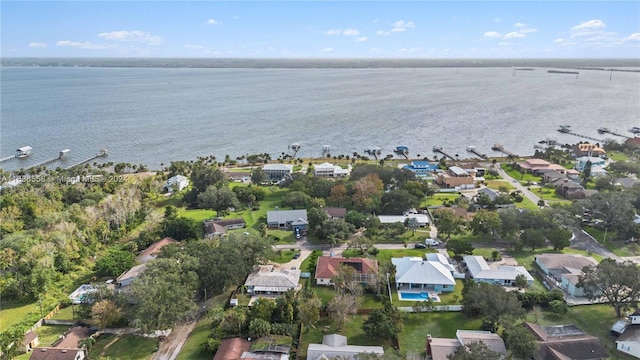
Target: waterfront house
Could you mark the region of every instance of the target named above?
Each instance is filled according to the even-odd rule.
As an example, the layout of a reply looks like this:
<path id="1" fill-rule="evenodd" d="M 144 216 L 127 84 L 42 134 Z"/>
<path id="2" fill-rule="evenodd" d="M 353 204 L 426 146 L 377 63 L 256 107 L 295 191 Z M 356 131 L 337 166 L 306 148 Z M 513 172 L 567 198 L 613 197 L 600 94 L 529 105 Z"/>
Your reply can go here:
<path id="1" fill-rule="evenodd" d="M 342 167 L 328 163 L 325 163 L 314 165 L 314 173 L 316 177 L 337 178 L 342 178 L 348 176 L 350 172 L 348 169 L 343 169 Z"/>
<path id="2" fill-rule="evenodd" d="M 377 355 L 381 358 L 384 354 L 384 350 L 382 346 L 367 346 L 347 345 L 347 337 L 336 334 L 332 334 L 330 335 L 324 335 L 323 338 L 322 344 L 309 344 L 307 351 L 307 360 L 325 360 L 330 359 L 353 360 L 357 360 L 359 354 L 363 354 L 367 353 Z"/>
<path id="3" fill-rule="evenodd" d="M 520 266 L 499 265 L 497 268 L 491 268 L 482 256 L 476 256 L 470 255 L 463 257 L 463 267 L 469 276 L 477 282 L 485 282 L 491 284 L 495 284 L 503 286 L 514 286 L 515 280 L 518 275 L 523 275 L 526 279 L 528 286 L 532 286 L 534 281 L 533 277 L 531 275 L 524 267 Z"/>
<path id="4" fill-rule="evenodd" d="M 418 177 L 433 176 L 438 168 L 438 163 L 432 163 L 428 161 L 413 161 L 409 164 L 404 166 L 404 168 L 414 173 Z"/>
<path id="5" fill-rule="evenodd" d="M 321 256 L 318 257 L 315 275 L 317 284 L 320 285 L 334 285 L 331 279 L 338 274 L 338 271 L 341 266 L 348 266 L 355 269 L 354 280 L 362 284 L 367 285 L 373 284 L 375 282 L 378 271 L 378 264 L 375 259 L 361 258 L 348 258 Z"/>
<path id="6" fill-rule="evenodd" d="M 577 287 L 578 281 L 578 277 L 583 274 L 583 268 L 588 267 L 596 267 L 598 263 L 594 258 L 576 254 L 540 254 L 535 257 L 535 261 L 545 275 L 557 283 L 555 284 L 559 286 L 570 295 L 575 296 L 585 296 L 582 288 Z"/>
<path id="7" fill-rule="evenodd" d="M 447 171 L 439 173 L 436 179 L 436 183 L 447 188 L 464 189 L 471 189 L 475 187 L 475 170 L 471 170 L 467 171 L 457 166 L 451 166 Z"/>
<path id="8" fill-rule="evenodd" d="M 464 346 L 474 342 L 480 342 L 487 346 L 490 350 L 502 354 L 501 359 L 506 358 L 507 354 L 506 347 L 502 338 L 496 334 L 488 331 L 464 330 L 456 330 L 456 339 L 448 338 L 434 338 L 427 334 L 426 349 L 427 360 L 447 360 L 449 355 L 453 353 L 459 346 Z"/>
<path id="9" fill-rule="evenodd" d="M 586 334 L 580 329 L 574 325 L 565 325 L 543 326 L 536 324 L 525 322 L 523 325 L 535 336 L 538 346 L 531 359 L 536 360 L 563 359 L 570 360 L 597 360 L 609 358 L 610 355 L 600 342 L 600 339 L 594 336 Z"/>
<path id="10" fill-rule="evenodd" d="M 250 295 L 272 295 L 276 296 L 281 295 L 287 291 L 297 288 L 301 273 L 301 270 L 275 269 L 273 265 L 263 265 L 255 267 L 253 272 L 248 276 L 244 284 L 247 288 L 247 293 Z"/>
<path id="11" fill-rule="evenodd" d="M 601 156 L 606 156 L 606 151 L 597 144 L 583 143 L 579 143 L 574 145 L 572 149 L 572 153 L 575 157 L 592 156 L 600 157 Z"/>
<path id="12" fill-rule="evenodd" d="M 454 291 L 456 283 L 451 271 L 439 261 L 431 261 L 425 260 L 419 257 L 405 257 L 401 258 L 392 258 L 391 260 L 396 269 L 395 281 L 397 290 L 401 290 L 425 292 L 450 292 Z"/>
<path id="13" fill-rule="evenodd" d="M 226 175 L 230 180 L 238 182 L 247 182 L 251 180 L 251 172 L 240 171 L 232 172 L 234 171 L 229 171 L 224 173 L 226 174 Z"/>
<path id="14" fill-rule="evenodd" d="M 293 173 L 293 165 L 285 164 L 266 164 L 262 168 L 266 176 L 266 181 L 280 181 L 284 179 Z"/>
<path id="15" fill-rule="evenodd" d="M 151 260 L 156 258 L 157 254 L 161 251 L 162 248 L 168 245 L 179 243 L 171 237 L 165 237 L 165 238 L 152 244 L 144 250 L 136 257 L 136 261 L 141 264 L 144 264 Z"/>
<path id="16" fill-rule="evenodd" d="M 308 223 L 307 216 L 307 212 L 304 208 L 300 210 L 283 210 L 267 211 L 267 224 L 269 229 L 292 230 L 297 228 L 301 230 L 306 230 Z"/>
<path id="17" fill-rule="evenodd" d="M 163 187 L 163 191 L 168 192 L 179 192 L 186 188 L 189 184 L 189 180 L 187 177 L 180 175 L 175 175 L 167 180 L 164 184 Z"/>

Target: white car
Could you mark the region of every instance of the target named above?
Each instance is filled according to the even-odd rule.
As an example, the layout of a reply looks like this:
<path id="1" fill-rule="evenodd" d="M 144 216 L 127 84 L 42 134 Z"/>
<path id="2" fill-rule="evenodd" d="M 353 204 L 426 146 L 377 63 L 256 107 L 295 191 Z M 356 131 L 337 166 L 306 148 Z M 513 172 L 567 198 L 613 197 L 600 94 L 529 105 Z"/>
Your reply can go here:
<path id="1" fill-rule="evenodd" d="M 430 246 L 439 246 L 441 244 L 440 241 L 434 239 L 428 238 L 426 239 L 425 240 L 425 245 Z"/>

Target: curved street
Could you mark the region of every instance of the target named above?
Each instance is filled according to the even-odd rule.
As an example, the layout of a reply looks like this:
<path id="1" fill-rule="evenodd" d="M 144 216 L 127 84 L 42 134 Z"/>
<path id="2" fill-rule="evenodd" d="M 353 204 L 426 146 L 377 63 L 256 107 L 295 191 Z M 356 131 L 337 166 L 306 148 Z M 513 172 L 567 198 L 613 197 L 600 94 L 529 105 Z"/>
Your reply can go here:
<path id="1" fill-rule="evenodd" d="M 500 163 L 496 163 L 498 173 L 503 179 L 507 181 L 514 186 L 517 190 L 521 191 L 521 193 L 535 204 L 537 204 L 542 199 L 535 194 L 526 187 L 522 185 L 519 181 L 513 178 L 500 167 Z"/>

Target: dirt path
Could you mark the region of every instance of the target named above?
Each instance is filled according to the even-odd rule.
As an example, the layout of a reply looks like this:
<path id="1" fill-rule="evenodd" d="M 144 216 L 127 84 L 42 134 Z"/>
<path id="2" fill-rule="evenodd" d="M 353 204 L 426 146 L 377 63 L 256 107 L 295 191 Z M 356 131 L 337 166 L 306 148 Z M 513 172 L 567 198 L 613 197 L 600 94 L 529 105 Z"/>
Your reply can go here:
<path id="1" fill-rule="evenodd" d="M 158 350 L 153 356 L 152 360 L 175 360 L 194 328 L 201 314 L 200 312 L 196 318 L 184 324 L 174 327 L 170 335 L 166 339 L 165 341 L 160 342 Z M 202 304 L 200 304 L 201 308 Z"/>

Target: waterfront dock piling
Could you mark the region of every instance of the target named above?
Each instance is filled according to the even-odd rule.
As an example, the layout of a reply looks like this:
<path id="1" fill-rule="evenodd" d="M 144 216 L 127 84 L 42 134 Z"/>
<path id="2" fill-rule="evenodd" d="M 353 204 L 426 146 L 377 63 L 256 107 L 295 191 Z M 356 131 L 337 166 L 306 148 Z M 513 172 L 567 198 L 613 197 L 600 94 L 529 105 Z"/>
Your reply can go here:
<path id="1" fill-rule="evenodd" d="M 503 145 L 499 143 L 495 143 L 492 147 L 492 150 L 504 153 L 505 154 L 508 156 L 511 156 L 516 158 L 520 157 L 518 155 L 509 151 L 505 149 Z"/>
<path id="2" fill-rule="evenodd" d="M 561 125 L 558 129 L 557 131 L 561 133 L 568 134 L 579 137 L 583 138 L 602 143 L 604 140 L 576 133 L 571 129 L 571 126 L 567 125 Z"/>
<path id="3" fill-rule="evenodd" d="M 468 146 L 467 149 L 467 151 L 472 153 L 478 156 L 482 159 L 488 160 L 488 156 L 486 154 L 482 154 L 476 150 L 475 146 Z"/>
<path id="4" fill-rule="evenodd" d="M 45 160 L 38 163 L 29 167 L 28 169 L 35 168 L 49 164 L 62 159 L 63 158 L 67 156 L 67 155 L 70 151 L 69 149 L 65 149 L 60 151 L 58 156 L 56 157 Z"/>
<path id="5" fill-rule="evenodd" d="M 456 157 L 455 157 L 444 151 L 442 147 L 436 146 L 435 147 L 434 145 L 433 150 L 435 153 L 439 153 L 452 160 L 457 160 Z"/>

